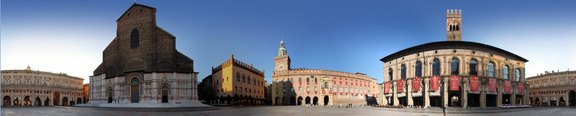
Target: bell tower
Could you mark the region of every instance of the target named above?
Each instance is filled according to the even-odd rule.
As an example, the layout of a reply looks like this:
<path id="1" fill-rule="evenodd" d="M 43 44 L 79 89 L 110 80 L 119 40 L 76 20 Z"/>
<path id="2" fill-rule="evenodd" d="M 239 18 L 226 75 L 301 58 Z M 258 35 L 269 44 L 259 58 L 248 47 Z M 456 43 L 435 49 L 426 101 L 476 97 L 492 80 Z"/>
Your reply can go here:
<path id="1" fill-rule="evenodd" d="M 290 59 L 287 52 L 286 48 L 285 48 L 283 40 L 281 40 L 280 45 L 280 49 L 279 47 L 277 56 L 274 57 L 274 64 L 275 66 L 274 71 L 278 71 L 289 70 L 290 68 Z"/>
<path id="2" fill-rule="evenodd" d="M 446 12 L 446 27 L 447 37 L 447 41 L 461 41 L 462 37 L 461 38 L 462 28 L 462 19 L 461 10 L 459 9 L 448 9 Z"/>

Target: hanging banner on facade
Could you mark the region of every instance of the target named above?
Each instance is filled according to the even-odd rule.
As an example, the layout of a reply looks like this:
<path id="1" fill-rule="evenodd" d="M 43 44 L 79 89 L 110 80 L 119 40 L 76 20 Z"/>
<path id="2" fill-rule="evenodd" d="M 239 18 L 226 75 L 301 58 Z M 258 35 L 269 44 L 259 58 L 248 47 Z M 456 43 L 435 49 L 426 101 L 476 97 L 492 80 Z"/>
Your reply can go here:
<path id="1" fill-rule="evenodd" d="M 418 92 L 420 89 L 421 83 L 421 79 L 419 77 L 415 77 L 412 81 L 412 88 L 413 92 Z"/>
<path id="2" fill-rule="evenodd" d="M 391 87 L 390 86 L 390 82 L 386 82 L 385 84 L 384 91 L 385 94 L 390 94 Z"/>
<path id="3" fill-rule="evenodd" d="M 518 83 L 517 92 L 517 94 L 522 95 L 523 95 L 524 87 L 523 83 Z"/>
<path id="4" fill-rule="evenodd" d="M 473 77 L 470 77 L 470 91 L 478 92 L 476 91 L 478 91 L 479 83 L 479 78 L 475 76 L 471 76 Z"/>
<path id="5" fill-rule="evenodd" d="M 458 91 L 459 89 L 460 81 L 460 77 L 458 76 L 453 75 L 451 76 L 450 77 L 450 91 Z"/>
<path id="6" fill-rule="evenodd" d="M 511 93 L 510 90 L 511 92 L 511 87 L 510 89 L 511 85 L 511 81 L 506 80 L 505 82 L 504 80 L 504 92 L 507 94 Z"/>
<path id="7" fill-rule="evenodd" d="M 490 78 L 488 82 L 488 91 L 491 92 L 496 92 L 496 88 L 497 82 L 496 84 L 496 79 L 492 78 Z"/>
<path id="8" fill-rule="evenodd" d="M 432 78 L 431 76 L 430 83 L 430 91 L 434 92 L 439 90 L 439 77 L 437 76 L 433 76 Z"/>
<path id="9" fill-rule="evenodd" d="M 397 82 L 397 89 L 398 93 L 402 93 L 404 89 L 404 80 L 400 80 L 398 81 Z"/>

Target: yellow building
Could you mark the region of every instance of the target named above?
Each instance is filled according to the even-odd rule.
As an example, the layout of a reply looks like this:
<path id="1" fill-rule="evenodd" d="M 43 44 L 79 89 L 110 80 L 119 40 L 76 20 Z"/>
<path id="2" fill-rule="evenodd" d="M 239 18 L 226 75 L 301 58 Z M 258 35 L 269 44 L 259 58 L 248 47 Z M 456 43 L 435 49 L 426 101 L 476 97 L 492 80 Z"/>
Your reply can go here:
<path id="1" fill-rule="evenodd" d="M 218 66 L 212 69 L 212 74 L 210 78 L 213 87 L 216 92 L 216 100 L 209 102 L 215 104 L 231 104 L 254 105 L 260 105 L 264 104 L 264 82 L 264 72 L 255 68 L 251 64 L 247 64 L 235 59 L 233 55 L 231 55 L 230 59 L 226 60 L 225 62 Z"/>

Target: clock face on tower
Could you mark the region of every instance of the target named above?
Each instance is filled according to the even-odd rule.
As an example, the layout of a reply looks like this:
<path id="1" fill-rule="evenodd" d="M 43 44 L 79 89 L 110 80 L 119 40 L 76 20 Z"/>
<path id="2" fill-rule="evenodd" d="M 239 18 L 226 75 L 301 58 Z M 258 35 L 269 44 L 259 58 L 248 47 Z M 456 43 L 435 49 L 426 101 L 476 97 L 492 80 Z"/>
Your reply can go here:
<path id="1" fill-rule="evenodd" d="M 277 59 L 275 62 L 275 70 L 288 70 L 288 64 L 289 66 L 288 62 L 288 58 L 286 56 L 285 58 Z"/>

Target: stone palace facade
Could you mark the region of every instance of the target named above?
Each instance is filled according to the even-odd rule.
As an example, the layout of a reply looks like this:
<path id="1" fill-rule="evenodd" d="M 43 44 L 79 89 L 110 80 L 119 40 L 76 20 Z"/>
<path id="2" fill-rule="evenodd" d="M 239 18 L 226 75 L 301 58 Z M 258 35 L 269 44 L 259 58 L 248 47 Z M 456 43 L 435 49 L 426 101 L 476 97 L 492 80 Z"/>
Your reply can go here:
<path id="1" fill-rule="evenodd" d="M 425 107 L 438 106 L 443 107 L 447 106 L 454 107 L 479 107 L 483 108 L 488 107 L 498 107 L 504 104 L 515 105 L 521 105 L 528 104 L 528 86 L 525 79 L 525 64 L 528 60 L 510 52 L 489 45 L 473 42 L 461 41 L 462 21 L 461 10 L 448 10 L 446 20 L 447 41 L 443 41 L 427 43 L 402 50 L 382 58 L 384 78 L 383 91 L 385 98 L 381 99 L 381 103 L 388 105 L 412 107 Z"/>
<path id="2" fill-rule="evenodd" d="M 84 79 L 78 77 L 70 76 L 64 73 L 55 73 L 31 70 L 29 66 L 24 70 L 1 70 L 2 80 L 2 90 L 3 99 L 2 106 L 67 106 L 82 103 L 83 99 L 82 84 Z"/>
<path id="3" fill-rule="evenodd" d="M 290 66 L 291 61 L 283 42 L 281 41 L 277 56 L 274 59 L 275 68 L 273 73 L 272 96 L 273 105 L 327 105 L 331 106 L 348 105 L 367 105 L 376 104 L 376 95 L 378 92 L 377 80 L 361 73 L 351 73 L 336 71 L 317 69 L 292 69 Z"/>

